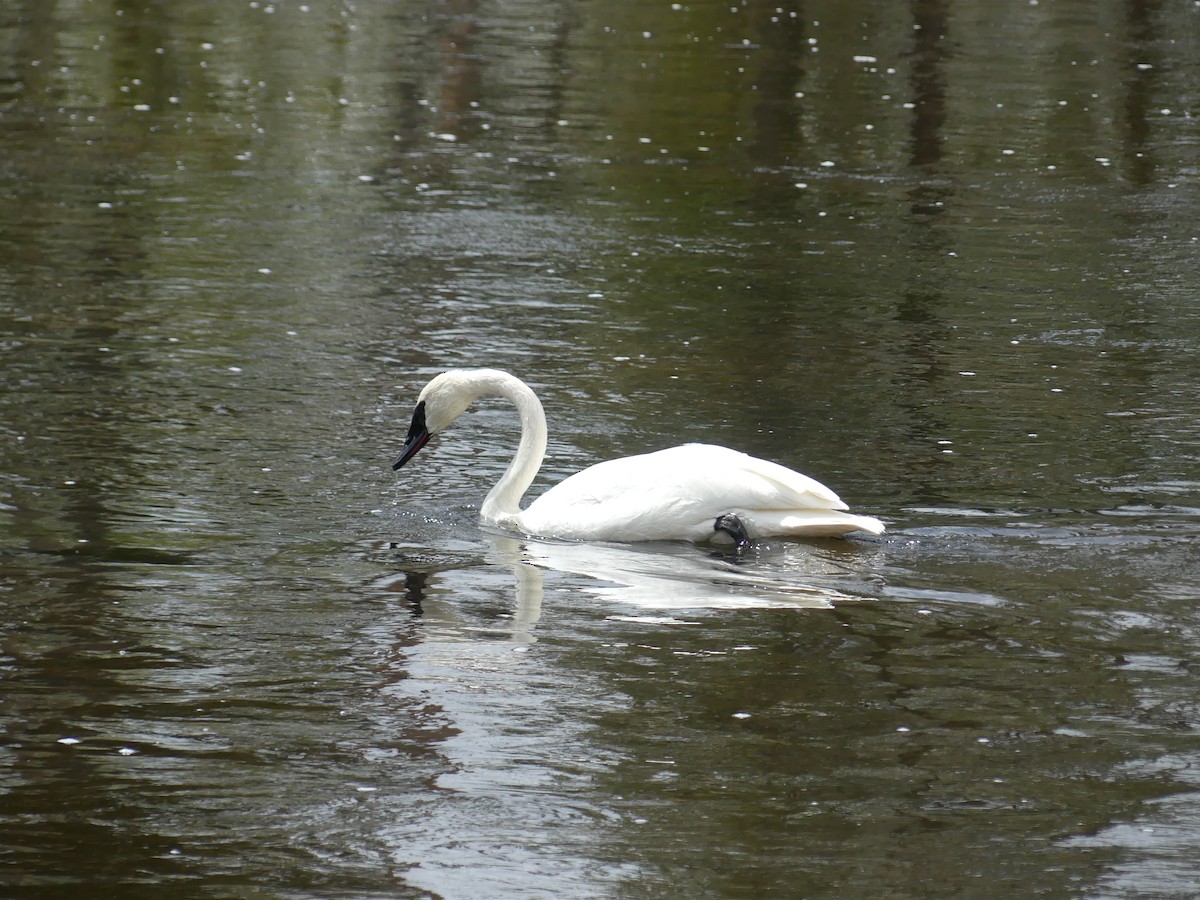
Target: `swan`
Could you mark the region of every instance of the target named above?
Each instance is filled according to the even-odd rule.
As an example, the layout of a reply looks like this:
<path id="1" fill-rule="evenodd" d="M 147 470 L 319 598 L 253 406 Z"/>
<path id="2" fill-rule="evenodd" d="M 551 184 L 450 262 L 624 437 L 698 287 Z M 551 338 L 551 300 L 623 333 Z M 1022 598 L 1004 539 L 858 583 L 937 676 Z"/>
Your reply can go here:
<path id="1" fill-rule="evenodd" d="M 858 530 L 880 535 L 885 526 L 876 518 L 843 512 L 849 508 L 834 492 L 816 480 L 777 464 L 720 446 L 694 443 L 596 464 L 561 481 L 522 509 L 519 502 L 542 465 L 548 441 L 544 408 L 532 389 L 517 377 L 496 369 L 452 369 L 433 378 L 420 392 L 403 449 L 392 467 L 398 471 L 433 437 L 446 429 L 479 397 L 499 396 L 513 402 L 520 417 L 521 434 L 516 453 L 501 478 L 485 497 L 479 514 L 483 523 L 533 536 L 567 540 L 625 542 L 664 540 L 735 542 L 741 547 L 758 538 L 773 536 L 841 536 Z"/>

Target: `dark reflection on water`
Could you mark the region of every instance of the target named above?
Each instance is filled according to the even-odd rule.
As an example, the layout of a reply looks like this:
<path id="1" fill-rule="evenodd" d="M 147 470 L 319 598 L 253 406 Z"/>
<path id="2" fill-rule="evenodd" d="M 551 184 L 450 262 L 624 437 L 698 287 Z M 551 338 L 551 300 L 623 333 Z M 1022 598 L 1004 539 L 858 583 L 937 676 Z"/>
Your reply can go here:
<path id="1" fill-rule="evenodd" d="M 0 14 L 0 651 L 0 893 L 183 889 L 212 894 L 404 896 L 1190 896 L 1195 881 L 1197 577 L 1197 261 L 1195 8 L 1146 3 L 965 5 L 922 0 L 876 8 L 832 3 L 520 4 L 23 4 Z M 807 471 L 891 527 L 881 539 L 765 544 L 740 557 L 689 546 L 565 545 L 482 532 L 476 506 L 518 437 L 510 409 L 484 401 L 398 477 L 388 469 L 423 381 L 449 365 L 509 367 L 541 392 L 551 421 L 550 457 L 535 490 L 595 460 L 697 439 L 729 444 Z"/>

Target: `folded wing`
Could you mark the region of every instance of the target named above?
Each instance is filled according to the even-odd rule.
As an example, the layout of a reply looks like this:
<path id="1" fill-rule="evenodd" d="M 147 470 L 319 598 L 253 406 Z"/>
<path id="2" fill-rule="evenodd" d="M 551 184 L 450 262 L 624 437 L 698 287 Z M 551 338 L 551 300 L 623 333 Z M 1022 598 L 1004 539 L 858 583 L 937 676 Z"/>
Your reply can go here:
<path id="1" fill-rule="evenodd" d="M 563 537 L 622 541 L 656 539 L 702 540 L 711 536 L 715 517 L 732 512 L 745 516 L 752 537 L 768 533 L 839 534 L 855 530 L 882 531 L 877 520 L 840 513 L 848 508 L 832 490 L 814 479 L 780 465 L 717 445 L 689 444 L 652 453 L 599 463 L 568 478 L 539 497 L 522 513 L 520 525 L 528 532 Z"/>

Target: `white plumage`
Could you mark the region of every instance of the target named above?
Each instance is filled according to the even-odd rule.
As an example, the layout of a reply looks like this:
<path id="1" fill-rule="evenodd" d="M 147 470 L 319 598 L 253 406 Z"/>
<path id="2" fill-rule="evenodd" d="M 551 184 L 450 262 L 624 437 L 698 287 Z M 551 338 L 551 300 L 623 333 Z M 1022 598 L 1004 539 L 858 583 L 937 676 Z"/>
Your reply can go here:
<path id="1" fill-rule="evenodd" d="M 485 499 L 480 512 L 484 522 L 531 535 L 572 540 L 617 541 L 725 539 L 734 532 L 749 540 L 774 535 L 831 536 L 860 531 L 883 533 L 884 525 L 873 517 L 854 515 L 833 491 L 811 478 L 780 465 L 717 445 L 688 444 L 652 453 L 601 462 L 565 479 L 521 509 L 520 500 L 541 466 L 546 450 L 546 421 L 540 401 L 527 385 L 510 374 L 495 369 L 452 370 L 432 379 L 421 392 L 405 446 L 393 468 L 400 468 L 434 435 L 447 428 L 477 397 L 498 395 L 514 402 L 522 422 L 521 438 L 513 461 Z"/>

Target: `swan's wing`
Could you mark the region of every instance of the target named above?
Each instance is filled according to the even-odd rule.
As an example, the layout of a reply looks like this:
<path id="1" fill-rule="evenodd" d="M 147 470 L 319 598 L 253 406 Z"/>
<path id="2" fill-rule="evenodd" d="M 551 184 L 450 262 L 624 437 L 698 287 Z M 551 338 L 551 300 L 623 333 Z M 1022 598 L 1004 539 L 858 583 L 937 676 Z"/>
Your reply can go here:
<path id="1" fill-rule="evenodd" d="M 711 535 L 714 518 L 726 512 L 745 510 L 801 511 L 806 510 L 834 511 L 848 508 L 834 492 L 817 481 L 785 467 L 715 445 L 690 444 L 653 453 L 607 461 L 574 474 L 536 499 L 522 515 L 522 526 L 534 533 L 616 540 L 671 538 L 698 540 Z"/>
<path id="2" fill-rule="evenodd" d="M 781 465 L 721 446 L 704 444 L 689 444 L 645 455 L 670 478 L 672 473 L 682 481 L 694 482 L 697 489 L 705 489 L 713 496 L 721 496 L 721 505 L 736 505 L 758 509 L 825 509 L 844 510 L 848 508 L 835 492 L 815 479 Z"/>

